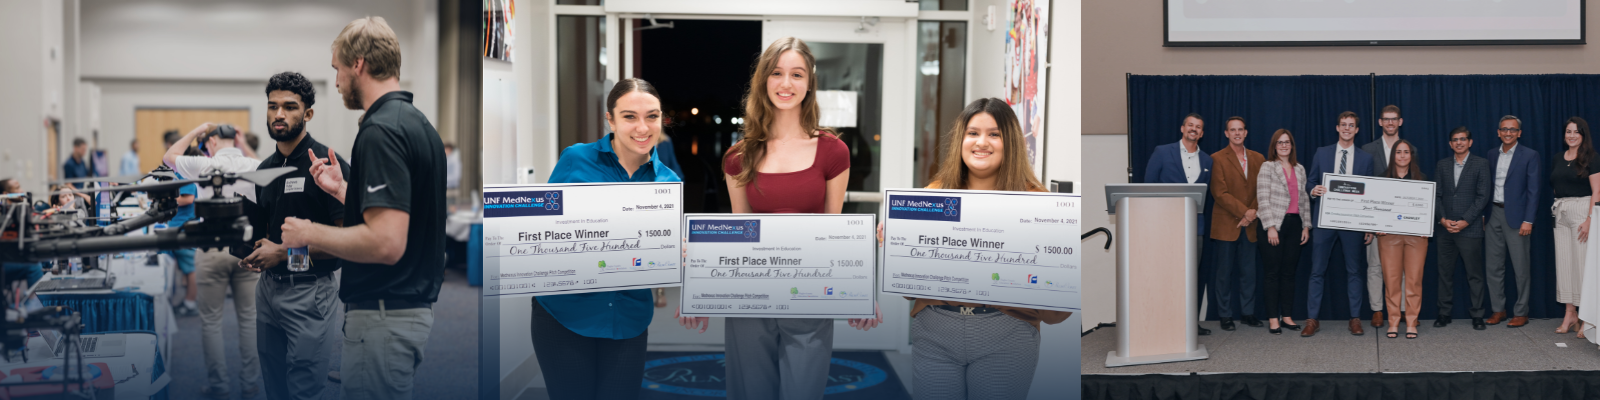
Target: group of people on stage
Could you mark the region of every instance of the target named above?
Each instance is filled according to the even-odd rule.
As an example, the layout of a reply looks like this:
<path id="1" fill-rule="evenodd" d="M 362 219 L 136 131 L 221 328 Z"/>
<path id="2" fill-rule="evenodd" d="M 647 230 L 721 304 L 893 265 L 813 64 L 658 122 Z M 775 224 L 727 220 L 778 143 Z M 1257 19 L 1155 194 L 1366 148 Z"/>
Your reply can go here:
<path id="1" fill-rule="evenodd" d="M 1255 314 L 1256 253 L 1263 263 L 1266 324 L 1274 335 L 1285 329 L 1299 330 L 1304 338 L 1317 334 L 1328 263 L 1336 245 L 1345 260 L 1350 334 L 1364 335 L 1360 313 L 1364 295 L 1373 314 L 1370 323 L 1375 329 L 1387 326 L 1386 337 L 1417 338 L 1424 268 L 1430 238 L 1412 235 L 1373 233 L 1318 227 L 1316 215 L 1326 188 L 1321 185 L 1324 174 L 1344 174 L 1435 182 L 1435 239 L 1438 249 L 1438 317 L 1433 326 L 1444 327 L 1452 322 L 1456 262 L 1465 262 L 1471 302 L 1470 314 L 1474 330 L 1505 322 L 1514 329 L 1528 324 L 1531 235 L 1534 228 L 1541 183 L 1547 180 L 1554 194 L 1557 301 L 1566 304 L 1566 313 L 1556 333 L 1576 332 L 1579 339 L 1594 321 L 1581 321 L 1577 309 L 1584 279 L 1600 278 L 1585 268 L 1590 211 L 1600 191 L 1600 155 L 1596 154 L 1585 119 L 1573 116 L 1563 123 L 1565 152 L 1551 159 L 1549 172 L 1542 171 L 1539 153 L 1520 144 L 1522 121 L 1512 114 L 1501 117 L 1497 127 L 1500 143 L 1483 156 L 1472 154 L 1472 134 L 1464 125 L 1448 132 L 1451 156 L 1437 161 L 1430 177 L 1416 158 L 1417 148 L 1398 134 L 1403 122 L 1399 106 L 1387 105 L 1379 113 L 1383 136 L 1356 149 L 1355 139 L 1361 118 L 1349 110 L 1337 116 L 1338 142 L 1318 148 L 1309 166 L 1298 161 L 1294 134 L 1285 128 L 1274 131 L 1266 156 L 1244 147 L 1248 124 L 1237 115 L 1224 121 L 1229 146 L 1205 156 L 1197 146 L 1206 120 L 1195 113 L 1184 117 L 1179 142 L 1156 147 L 1145 172 L 1145 183 L 1207 183 L 1214 201 L 1208 233 L 1202 218 L 1200 235 L 1216 241 L 1215 269 L 1211 287 L 1224 330 L 1234 330 L 1236 315 L 1245 326 L 1262 327 Z M 1290 316 L 1302 246 L 1310 243 L 1312 256 L 1305 325 L 1297 325 Z M 1510 314 L 1505 309 L 1506 258 L 1510 257 L 1518 296 Z M 1485 286 L 1491 313 L 1485 319 Z M 1364 275 L 1359 267 L 1364 257 L 1368 265 Z"/>
<path id="2" fill-rule="evenodd" d="M 849 149 L 830 129 L 820 126 L 815 59 L 804 41 L 784 37 L 772 43 L 757 59 L 745 99 L 745 135 L 725 153 L 722 165 L 733 213 L 842 213 L 850 166 Z M 916 393 L 920 399 L 1021 398 L 1027 395 L 1039 355 L 1039 324 L 1064 322 L 1071 313 L 916 298 L 911 312 Z M 637 398 L 642 378 L 648 332 L 653 314 L 651 291 L 635 290 L 540 296 L 533 298 L 531 338 L 551 399 Z M 731 399 L 821 399 L 827 387 L 835 321 L 815 318 L 727 318 L 725 324 L 727 396 Z M 606 120 L 612 133 L 595 142 L 565 148 L 548 182 L 552 183 L 609 182 L 677 182 L 681 178 L 662 162 L 662 98 L 650 83 L 634 77 L 617 82 L 606 99 Z M 965 107 L 942 152 L 944 164 L 929 187 L 952 189 L 1042 191 L 1046 188 L 1033 176 L 1018 118 L 1001 99 L 981 99 Z M 680 325 L 704 333 L 710 324 L 707 317 L 678 317 Z M 849 327 L 867 331 L 882 322 L 881 313 L 877 318 L 849 320 Z"/>

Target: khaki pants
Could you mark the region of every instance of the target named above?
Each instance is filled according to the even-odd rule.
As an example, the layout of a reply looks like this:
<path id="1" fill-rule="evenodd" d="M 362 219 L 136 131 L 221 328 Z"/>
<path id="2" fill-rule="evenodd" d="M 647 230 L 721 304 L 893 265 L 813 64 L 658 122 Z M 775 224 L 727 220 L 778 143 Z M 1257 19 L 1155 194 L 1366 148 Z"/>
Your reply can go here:
<path id="1" fill-rule="evenodd" d="M 198 292 L 197 301 L 202 324 L 202 346 L 207 372 L 207 385 L 215 391 L 227 391 L 230 386 L 227 374 L 228 369 L 222 325 L 227 291 L 231 288 L 234 294 L 234 307 L 238 323 L 241 387 L 248 391 L 259 387 L 260 365 L 257 355 L 256 308 L 256 289 L 260 274 L 237 267 L 239 260 L 223 251 L 203 251 L 195 256 Z"/>
<path id="2" fill-rule="evenodd" d="M 433 321 L 433 311 L 427 307 L 401 310 L 348 310 L 345 315 L 344 335 L 341 364 L 341 398 L 347 400 L 408 400 L 412 398 L 416 369 L 421 364 Z"/>
<path id="3" fill-rule="evenodd" d="M 1580 227 L 1588 218 L 1591 202 L 1589 197 L 1569 197 L 1556 199 L 1552 207 L 1555 224 L 1554 232 L 1556 268 L 1557 302 L 1567 304 L 1578 304 L 1580 300 L 1580 291 L 1586 259 L 1587 243 L 1578 241 Z"/>
<path id="4" fill-rule="evenodd" d="M 1428 249 L 1428 239 L 1420 236 L 1389 234 L 1378 237 L 1383 268 L 1383 278 L 1387 287 L 1386 295 L 1387 305 L 1390 311 L 1387 315 L 1391 326 L 1398 326 L 1401 320 L 1402 303 L 1405 316 L 1411 326 L 1415 326 L 1420 312 L 1421 286 Z"/>

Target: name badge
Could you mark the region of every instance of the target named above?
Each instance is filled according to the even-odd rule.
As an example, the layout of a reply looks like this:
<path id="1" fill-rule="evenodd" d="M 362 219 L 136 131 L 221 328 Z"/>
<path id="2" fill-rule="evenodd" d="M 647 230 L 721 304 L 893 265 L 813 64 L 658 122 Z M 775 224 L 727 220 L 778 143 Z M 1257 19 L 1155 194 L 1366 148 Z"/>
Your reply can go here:
<path id="1" fill-rule="evenodd" d="M 285 194 L 292 193 L 298 193 L 304 191 L 306 177 L 296 177 L 294 178 L 289 178 L 285 180 L 284 192 Z"/>

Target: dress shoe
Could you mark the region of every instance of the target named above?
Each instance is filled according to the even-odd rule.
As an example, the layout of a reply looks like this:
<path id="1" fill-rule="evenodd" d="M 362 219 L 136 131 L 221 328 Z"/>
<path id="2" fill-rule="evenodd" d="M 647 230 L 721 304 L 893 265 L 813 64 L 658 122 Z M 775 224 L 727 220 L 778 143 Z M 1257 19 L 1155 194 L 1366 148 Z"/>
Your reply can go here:
<path id="1" fill-rule="evenodd" d="M 1524 316 L 1517 316 L 1510 319 L 1508 323 L 1508 328 L 1519 328 L 1526 325 L 1528 321 L 1528 317 Z"/>
<path id="2" fill-rule="evenodd" d="M 1252 315 L 1248 315 L 1241 318 L 1241 323 L 1248 326 L 1255 327 L 1261 327 L 1265 324 Z"/>
<path id="3" fill-rule="evenodd" d="M 1364 334 L 1364 329 L 1363 331 L 1361 321 L 1357 318 L 1352 318 L 1350 321 L 1350 327 L 1349 325 L 1350 333 L 1353 335 L 1359 336 Z"/>
<path id="4" fill-rule="evenodd" d="M 1235 331 L 1235 325 L 1231 318 L 1222 318 L 1220 322 L 1221 329 L 1227 331 Z"/>
<path id="5" fill-rule="evenodd" d="M 1269 328 L 1269 333 L 1273 334 L 1274 335 L 1281 335 L 1283 329 L 1279 328 Z"/>
<path id="6" fill-rule="evenodd" d="M 1485 330 L 1487 325 L 1483 318 L 1472 318 L 1472 324 L 1474 330 Z"/>
<path id="7" fill-rule="evenodd" d="M 1212 331 L 1208 329 L 1197 325 L 1197 328 L 1198 336 L 1203 336 L 1210 335 Z"/>
<path id="8" fill-rule="evenodd" d="M 1376 328 L 1380 328 L 1384 326 L 1385 322 L 1382 311 L 1375 311 L 1372 317 L 1371 322 L 1372 326 Z"/>
<path id="9" fill-rule="evenodd" d="M 1301 337 L 1309 337 L 1314 335 L 1319 327 L 1319 322 L 1315 319 L 1307 319 L 1301 331 Z"/>
<path id="10" fill-rule="evenodd" d="M 1280 321 L 1280 325 L 1282 328 L 1297 331 L 1301 329 L 1300 325 L 1289 323 L 1284 323 Z"/>
<path id="11" fill-rule="evenodd" d="M 1506 318 L 1506 312 L 1495 312 L 1485 321 L 1489 325 L 1496 325 L 1505 320 Z"/>
<path id="12" fill-rule="evenodd" d="M 1450 324 L 1452 320 L 1450 316 L 1439 316 L 1436 321 L 1433 325 L 1435 327 L 1445 327 Z"/>

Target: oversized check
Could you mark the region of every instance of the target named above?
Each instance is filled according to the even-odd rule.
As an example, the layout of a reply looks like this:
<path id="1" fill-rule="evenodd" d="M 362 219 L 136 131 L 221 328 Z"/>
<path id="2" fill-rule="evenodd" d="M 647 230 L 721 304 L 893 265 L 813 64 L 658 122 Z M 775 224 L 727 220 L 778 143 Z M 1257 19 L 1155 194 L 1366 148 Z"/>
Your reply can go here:
<path id="1" fill-rule="evenodd" d="M 1334 174 L 1325 174 L 1322 185 L 1327 189 L 1320 201 L 1317 228 L 1324 228 L 1381 233 L 1390 233 L 1431 237 L 1434 231 L 1434 216 L 1435 182 Z"/>
<path id="2" fill-rule="evenodd" d="M 869 318 L 874 316 L 876 240 L 874 214 L 689 214 L 685 218 L 687 237 L 687 254 L 684 283 L 680 301 L 682 315 L 697 316 L 800 318 Z"/>
<path id="3" fill-rule="evenodd" d="M 513 295 L 548 295 L 676 286 L 681 285 L 681 183 L 610 183 L 511 185 L 489 185 L 484 188 L 484 296 Z"/>
<path id="4" fill-rule="evenodd" d="M 885 191 L 884 251 L 881 266 L 882 291 L 914 297 L 1060 311 L 1078 311 L 1080 307 L 1080 196 L 1070 194 L 997 191 L 908 189 Z"/>

